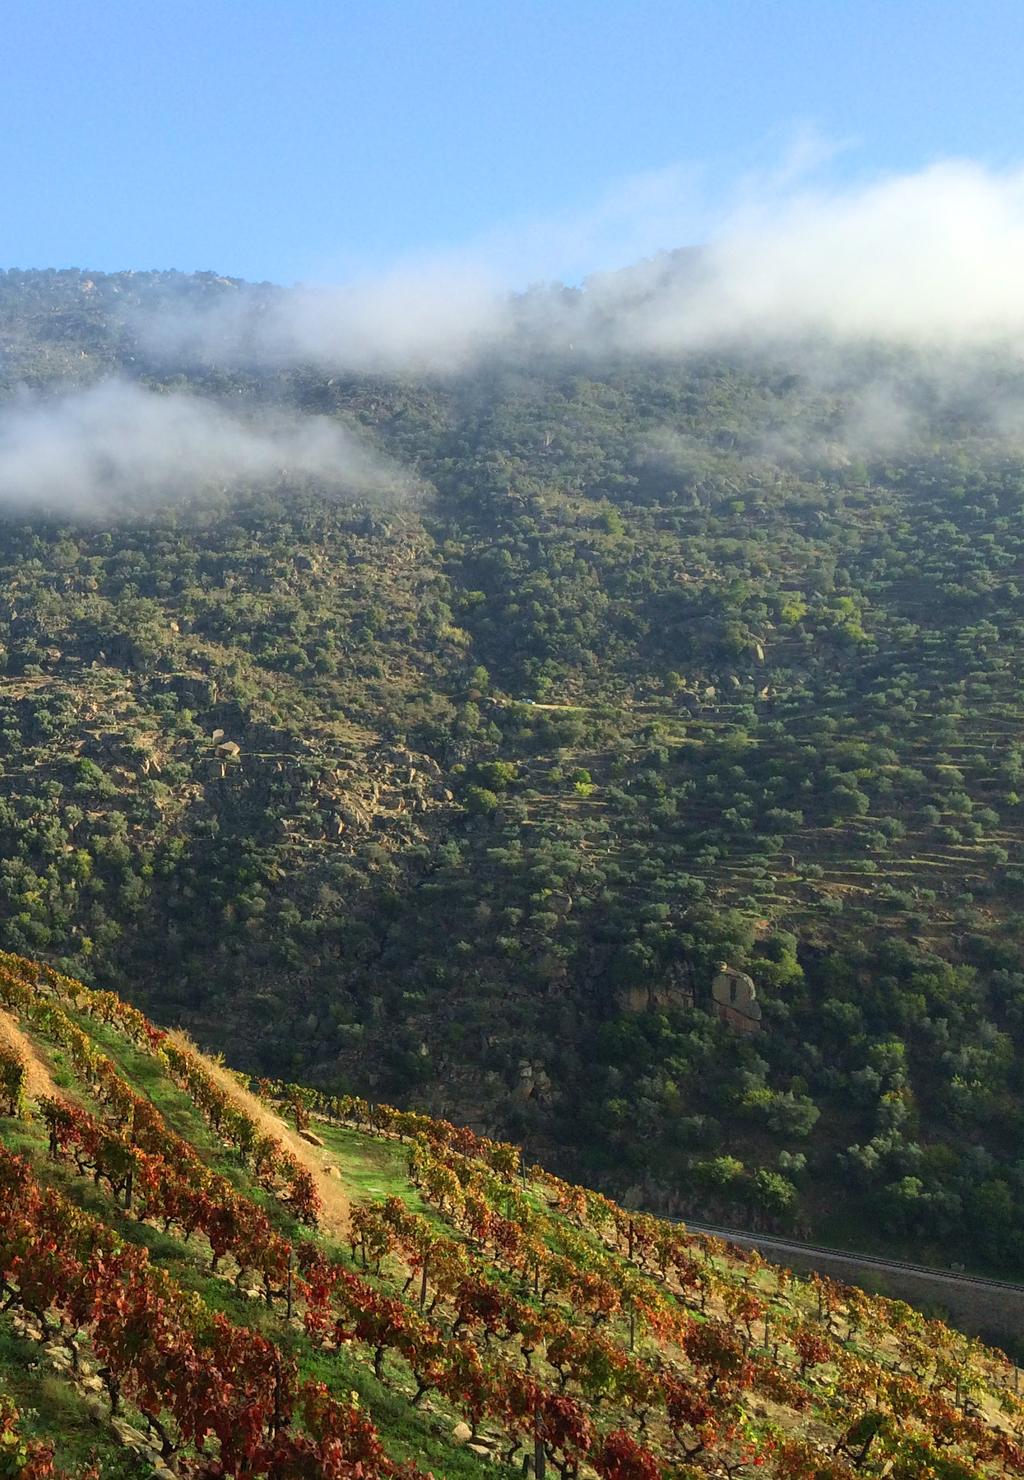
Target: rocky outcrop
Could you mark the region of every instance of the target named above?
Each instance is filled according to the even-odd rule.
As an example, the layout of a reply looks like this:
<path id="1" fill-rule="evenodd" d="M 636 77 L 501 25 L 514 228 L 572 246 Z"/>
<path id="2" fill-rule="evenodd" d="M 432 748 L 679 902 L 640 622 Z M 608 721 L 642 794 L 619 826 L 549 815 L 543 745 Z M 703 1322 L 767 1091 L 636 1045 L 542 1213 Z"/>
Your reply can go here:
<path id="1" fill-rule="evenodd" d="M 712 983 L 712 997 L 714 1010 L 719 1019 L 737 1031 L 750 1034 L 760 1032 L 762 1023 L 762 1009 L 757 997 L 755 984 L 749 975 L 723 962 L 719 967 Z"/>

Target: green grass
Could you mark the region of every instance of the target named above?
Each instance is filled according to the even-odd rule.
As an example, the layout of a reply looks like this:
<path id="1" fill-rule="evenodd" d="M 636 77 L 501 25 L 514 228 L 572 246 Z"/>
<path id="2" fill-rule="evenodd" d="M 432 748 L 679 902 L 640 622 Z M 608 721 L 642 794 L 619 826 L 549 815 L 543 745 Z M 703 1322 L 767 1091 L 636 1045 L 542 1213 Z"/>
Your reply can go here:
<path id="1" fill-rule="evenodd" d="M 354 1201 L 376 1202 L 394 1196 L 405 1202 L 410 1209 L 428 1218 L 447 1232 L 452 1231 L 433 1207 L 424 1201 L 409 1179 L 407 1146 L 397 1142 L 374 1137 L 350 1128 L 316 1121 L 315 1131 L 335 1157 L 345 1183 Z"/>
<path id="2" fill-rule="evenodd" d="M 20 1411 L 20 1430 L 26 1437 L 46 1439 L 55 1444 L 55 1461 L 60 1468 L 75 1469 L 96 1463 L 104 1480 L 133 1480 L 152 1474 L 151 1466 L 141 1458 L 121 1448 L 109 1426 L 90 1412 L 85 1399 L 70 1382 L 46 1366 L 46 1358 L 35 1343 L 16 1334 L 7 1318 L 0 1322 L 0 1388 L 9 1393 Z"/>

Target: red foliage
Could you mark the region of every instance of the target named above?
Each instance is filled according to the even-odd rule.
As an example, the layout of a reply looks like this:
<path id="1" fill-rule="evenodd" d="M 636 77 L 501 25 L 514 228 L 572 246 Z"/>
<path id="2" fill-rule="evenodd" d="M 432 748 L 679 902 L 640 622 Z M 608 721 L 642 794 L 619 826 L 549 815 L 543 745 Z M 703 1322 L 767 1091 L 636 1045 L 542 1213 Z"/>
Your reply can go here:
<path id="1" fill-rule="evenodd" d="M 653 1455 L 629 1436 L 625 1431 L 619 1429 L 608 1434 L 596 1455 L 592 1456 L 591 1462 L 602 1480 L 660 1480 L 661 1470 Z"/>

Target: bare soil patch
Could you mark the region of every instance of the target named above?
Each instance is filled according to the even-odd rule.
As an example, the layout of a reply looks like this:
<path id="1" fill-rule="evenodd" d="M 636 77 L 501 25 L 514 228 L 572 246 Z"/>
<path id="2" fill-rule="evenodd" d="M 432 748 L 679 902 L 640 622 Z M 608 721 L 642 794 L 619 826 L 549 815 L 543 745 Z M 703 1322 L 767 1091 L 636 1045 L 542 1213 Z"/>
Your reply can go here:
<path id="1" fill-rule="evenodd" d="M 340 1180 L 328 1174 L 328 1168 L 337 1165 L 330 1153 L 305 1141 L 280 1117 L 249 1091 L 241 1086 L 229 1069 L 201 1054 L 208 1073 L 239 1109 L 243 1110 L 263 1131 L 277 1140 L 314 1176 L 323 1205 L 321 1224 L 325 1231 L 340 1238 L 348 1232 L 350 1200 Z M 170 1035 L 182 1047 L 194 1052 L 200 1052 L 184 1033 L 175 1032 Z"/>
<path id="2" fill-rule="evenodd" d="M 61 1098 L 49 1071 L 32 1042 L 19 1027 L 16 1021 L 7 1011 L 0 1009 L 0 1041 L 21 1054 L 26 1064 L 26 1092 L 29 1098 L 35 1100 L 48 1096 Z"/>

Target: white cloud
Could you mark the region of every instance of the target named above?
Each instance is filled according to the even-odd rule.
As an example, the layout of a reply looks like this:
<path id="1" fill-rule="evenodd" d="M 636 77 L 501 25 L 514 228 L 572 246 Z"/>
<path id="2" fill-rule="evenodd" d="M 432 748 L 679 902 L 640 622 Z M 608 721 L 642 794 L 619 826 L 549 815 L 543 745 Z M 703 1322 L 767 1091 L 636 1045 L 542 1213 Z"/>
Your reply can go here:
<path id="1" fill-rule="evenodd" d="M 723 188 L 707 169 L 678 165 L 627 180 L 587 208 L 498 230 L 456 252 L 408 262 L 339 286 L 299 286 L 258 307 L 244 295 L 200 316 L 165 315 L 142 326 L 145 344 L 173 356 L 186 352 L 220 363 L 315 363 L 329 368 L 391 371 L 454 370 L 501 346 L 517 326 L 584 348 L 671 354 L 712 347 L 755 346 L 823 335 L 964 348 L 992 341 L 1024 342 L 1024 169 L 993 170 L 969 161 L 945 161 L 912 173 L 830 186 L 807 184 L 836 151 L 804 131 L 773 165 Z M 551 293 L 515 303 L 511 291 L 537 281 L 573 280 L 595 260 L 616 269 L 591 275 L 574 299 Z"/>
<path id="2" fill-rule="evenodd" d="M 655 291 L 643 301 L 629 304 L 616 326 L 616 338 L 625 345 L 662 350 L 820 334 L 959 346 L 1024 335 L 1024 170 L 998 175 L 970 162 L 951 162 L 839 191 L 798 191 L 736 208 L 688 269 L 664 272 Z M 627 273 L 610 291 L 612 310 L 632 277 L 635 289 L 641 279 Z"/>
<path id="3" fill-rule="evenodd" d="M 336 492 L 365 496 L 399 491 L 404 480 L 340 426 L 324 418 L 261 417 L 258 424 L 215 402 L 177 393 L 159 394 L 122 380 L 108 379 L 91 387 L 52 397 L 23 394 L 0 406 L 0 505 L 54 508 L 82 514 L 115 513 L 241 484 L 291 484 L 311 478 Z"/>
<path id="4" fill-rule="evenodd" d="M 311 363 L 328 368 L 387 372 L 454 370 L 503 336 L 508 322 L 509 304 L 494 275 L 480 261 L 453 257 L 396 268 L 339 285 L 301 285 L 258 301 L 236 290 L 215 308 L 142 315 L 136 326 L 143 347 L 163 360 L 173 362 L 183 356 L 210 363 L 270 366 Z"/>

